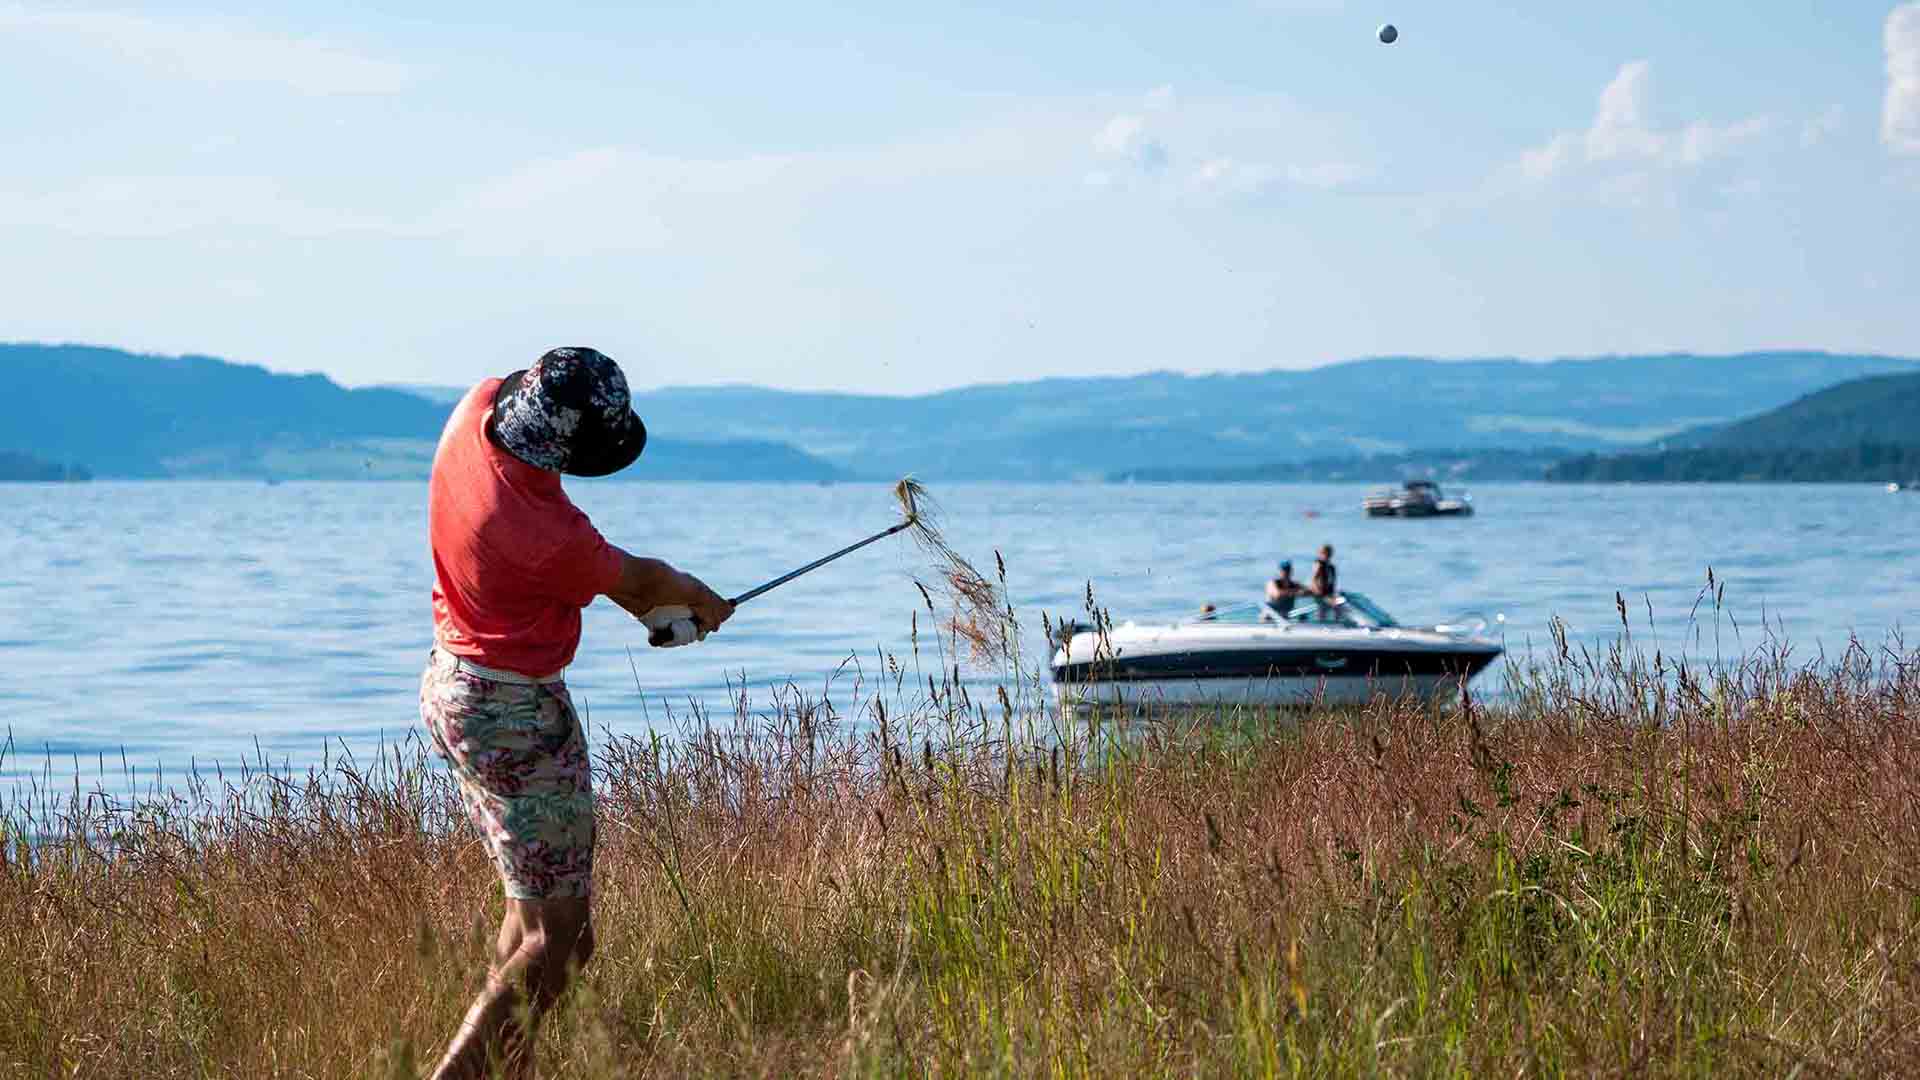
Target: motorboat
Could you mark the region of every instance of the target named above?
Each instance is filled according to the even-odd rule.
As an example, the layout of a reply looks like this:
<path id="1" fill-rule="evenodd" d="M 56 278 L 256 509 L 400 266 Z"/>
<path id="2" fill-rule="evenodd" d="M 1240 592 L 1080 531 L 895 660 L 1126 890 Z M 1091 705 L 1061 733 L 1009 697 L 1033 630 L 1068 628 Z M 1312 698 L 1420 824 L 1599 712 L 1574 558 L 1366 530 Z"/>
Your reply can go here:
<path id="1" fill-rule="evenodd" d="M 1432 626 L 1403 626 L 1361 593 L 1348 592 L 1327 601 L 1305 595 L 1278 606 L 1268 603 L 1204 612 L 1196 618 L 1165 625 L 1127 623 L 1096 628 L 1069 622 L 1057 636 L 1051 672 L 1062 707 L 1185 705 L 1292 706 L 1363 703 L 1381 695 L 1429 700 L 1453 691 L 1494 662 L 1504 652 L 1502 642 L 1486 636 L 1485 618 Z"/>
<path id="2" fill-rule="evenodd" d="M 1369 517 L 1405 517 L 1470 516 L 1474 513 L 1470 494 L 1463 494 L 1456 498 L 1450 498 L 1444 495 L 1437 483 L 1429 480 L 1411 480 L 1404 483 L 1400 489 L 1382 488 L 1369 493 L 1363 501 L 1363 508 Z"/>

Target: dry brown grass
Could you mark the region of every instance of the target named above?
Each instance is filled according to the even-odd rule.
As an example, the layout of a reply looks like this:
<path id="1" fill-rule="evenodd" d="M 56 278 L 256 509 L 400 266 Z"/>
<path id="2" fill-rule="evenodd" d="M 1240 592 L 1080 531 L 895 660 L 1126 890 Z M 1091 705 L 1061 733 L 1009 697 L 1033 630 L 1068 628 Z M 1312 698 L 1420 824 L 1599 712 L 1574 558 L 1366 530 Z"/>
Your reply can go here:
<path id="1" fill-rule="evenodd" d="M 790 693 L 762 715 L 683 725 L 668 740 L 617 739 L 602 754 L 597 959 L 544 1040 L 551 1075 L 1696 1074 L 1901 1074 L 1920 1056 L 1920 665 L 1858 651 L 1815 671 L 1765 657 L 1713 676 L 1660 672 L 1617 655 L 1518 673 L 1509 704 L 1460 710 L 1394 703 L 1293 717 L 1173 716 L 1043 733 L 1023 729 L 1014 697 L 979 702 L 947 677 L 902 711 L 918 675 L 889 668 L 885 694 L 843 718 Z M 438 770 L 408 748 L 376 762 L 342 763 L 294 783 L 253 773 L 132 805 L 38 792 L 16 804 L 0 886 L 0 1072 L 29 1076 L 414 1076 L 452 1027 L 475 984 L 499 908 L 498 889 Z"/>

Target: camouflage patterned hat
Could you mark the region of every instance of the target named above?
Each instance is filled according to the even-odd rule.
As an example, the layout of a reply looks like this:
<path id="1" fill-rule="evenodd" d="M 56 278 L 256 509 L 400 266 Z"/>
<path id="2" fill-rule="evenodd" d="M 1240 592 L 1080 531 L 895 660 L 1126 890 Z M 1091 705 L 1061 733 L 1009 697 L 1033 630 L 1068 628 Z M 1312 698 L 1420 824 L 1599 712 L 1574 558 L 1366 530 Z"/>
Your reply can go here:
<path id="1" fill-rule="evenodd" d="M 631 464 L 642 452 L 646 439 L 645 425 L 633 410 L 625 375 L 612 359 L 589 347 L 551 349 L 529 368 L 506 377 L 496 395 L 493 434 L 500 446 L 532 466 L 588 477 L 609 475 Z"/>

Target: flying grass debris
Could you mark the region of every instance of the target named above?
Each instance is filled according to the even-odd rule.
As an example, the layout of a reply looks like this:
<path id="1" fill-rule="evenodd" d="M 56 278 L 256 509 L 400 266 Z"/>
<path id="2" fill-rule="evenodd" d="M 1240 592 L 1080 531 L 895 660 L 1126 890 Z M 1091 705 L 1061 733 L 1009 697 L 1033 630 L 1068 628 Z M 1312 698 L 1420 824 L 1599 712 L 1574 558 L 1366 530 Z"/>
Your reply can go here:
<path id="1" fill-rule="evenodd" d="M 999 588 L 947 542 L 940 526 L 940 512 L 923 485 L 909 476 L 899 481 L 894 490 L 916 543 L 929 562 L 927 575 L 932 584 L 915 577 L 915 583 L 927 599 L 930 612 L 934 607 L 930 593 L 937 592 L 949 608 L 947 626 L 957 642 L 966 641 L 972 661 L 990 662 L 1010 656 L 1013 645 L 1010 623 Z"/>

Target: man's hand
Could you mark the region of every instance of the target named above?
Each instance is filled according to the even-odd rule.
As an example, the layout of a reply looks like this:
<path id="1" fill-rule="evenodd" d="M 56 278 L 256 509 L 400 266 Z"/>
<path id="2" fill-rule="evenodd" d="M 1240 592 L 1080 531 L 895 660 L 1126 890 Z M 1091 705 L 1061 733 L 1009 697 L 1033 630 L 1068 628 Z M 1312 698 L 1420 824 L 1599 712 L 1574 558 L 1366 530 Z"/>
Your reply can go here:
<path id="1" fill-rule="evenodd" d="M 627 556 L 618 587 L 605 595 L 638 619 L 659 608 L 682 607 L 690 610 L 699 632 L 713 632 L 733 614 L 733 606 L 696 577 L 678 570 L 661 560 Z"/>
<path id="2" fill-rule="evenodd" d="M 695 623 L 703 631 L 710 632 L 719 628 L 735 611 L 734 605 L 716 593 L 703 582 L 691 575 L 684 575 L 690 588 L 697 591 L 698 595 L 688 601 L 686 606 L 692 608 Z"/>

